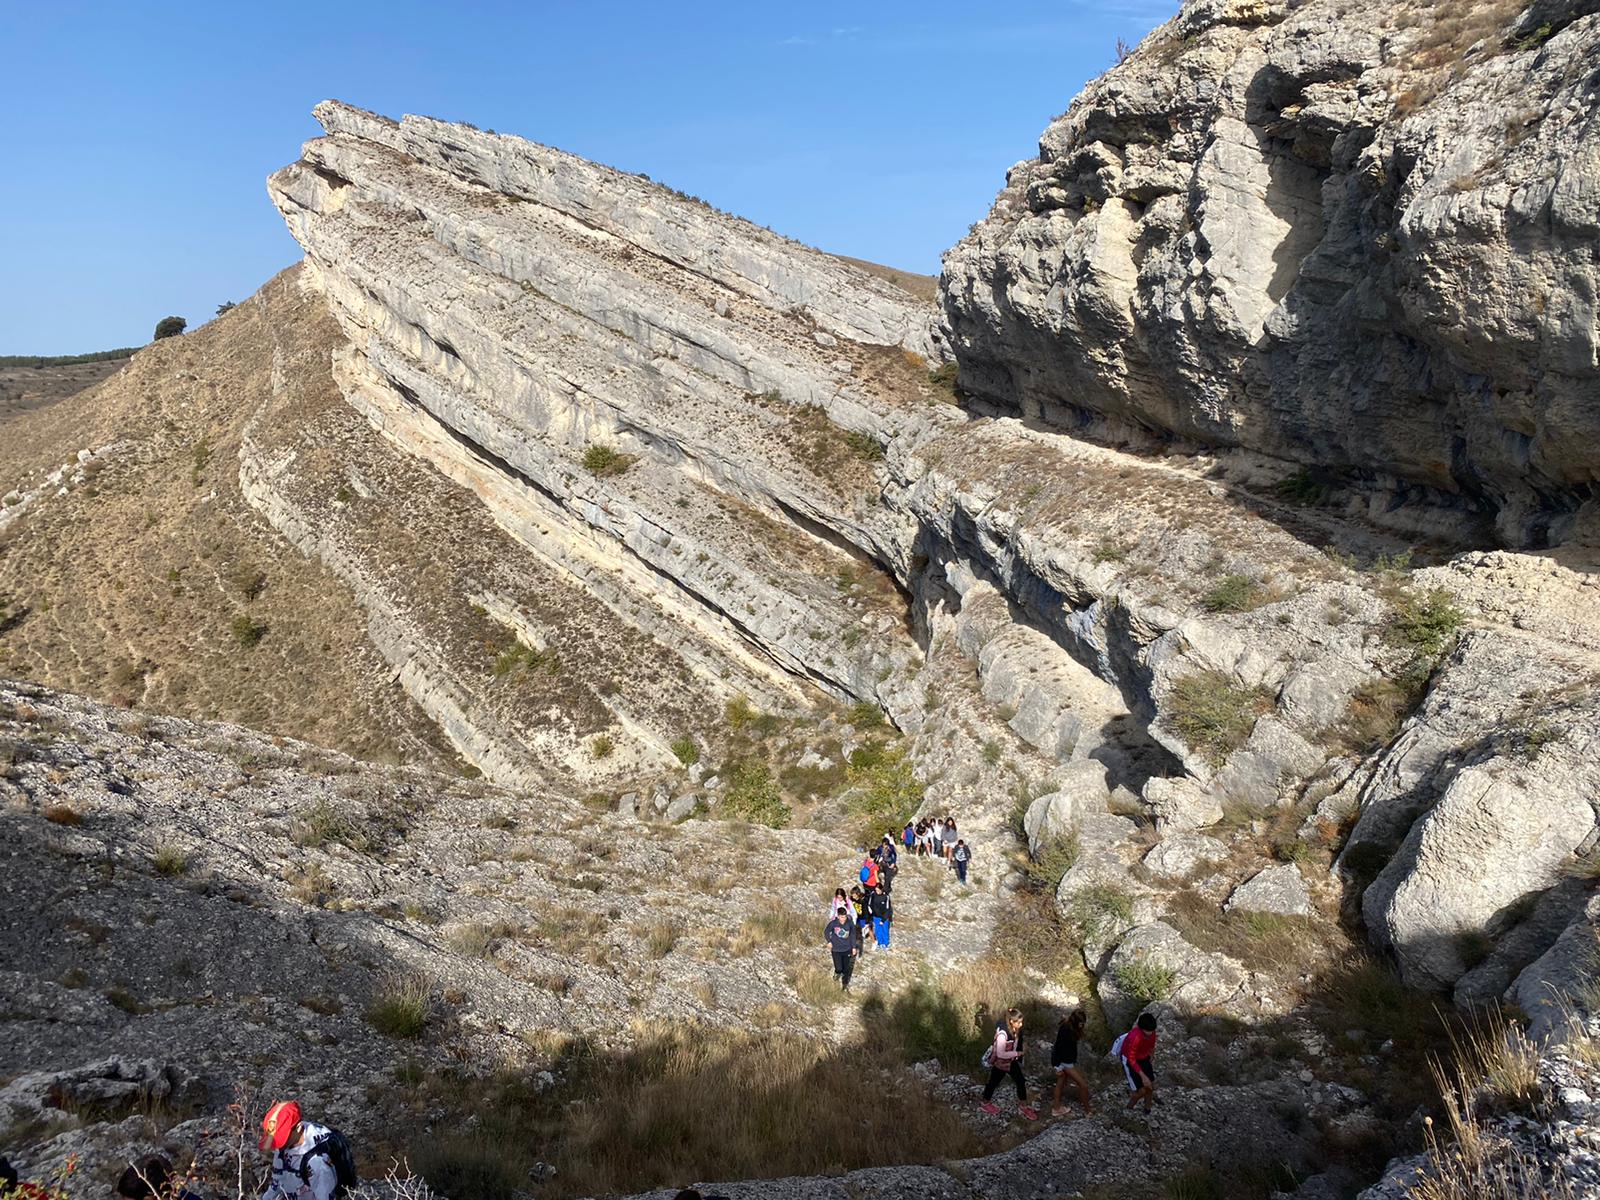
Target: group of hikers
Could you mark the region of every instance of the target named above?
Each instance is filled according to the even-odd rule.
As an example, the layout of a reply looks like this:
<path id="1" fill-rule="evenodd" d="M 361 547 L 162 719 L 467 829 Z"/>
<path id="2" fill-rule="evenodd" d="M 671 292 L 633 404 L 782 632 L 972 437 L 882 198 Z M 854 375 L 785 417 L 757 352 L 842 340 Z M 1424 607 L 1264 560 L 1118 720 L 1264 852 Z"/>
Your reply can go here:
<path id="1" fill-rule="evenodd" d="M 981 1061 L 990 1071 L 979 1108 L 994 1116 L 1000 1111 L 993 1101 L 998 1085 L 1009 1076 L 1015 1088 L 1019 1113 L 1029 1120 L 1037 1119 L 1037 1109 L 1028 1103 L 1027 1081 L 1022 1066 L 1024 1051 L 1024 1016 L 1018 1008 L 1011 1008 L 996 1026 L 993 1042 L 986 1050 Z M 1140 1014 L 1131 1028 L 1113 1041 L 1109 1053 L 1119 1064 L 1130 1092 L 1129 1110 L 1141 1104 L 1147 1114 L 1160 1101 L 1156 1094 L 1154 1052 L 1158 1035 L 1157 1015 L 1147 1011 Z M 1088 1020 L 1084 1011 L 1079 1008 L 1060 1020 L 1049 1059 L 1053 1081 L 1052 1116 L 1063 1116 L 1067 1113 L 1062 1094 L 1070 1081 L 1086 1116 L 1094 1111 L 1086 1081 L 1079 1069 L 1080 1044 Z"/>
<path id="2" fill-rule="evenodd" d="M 864 850 L 856 884 L 847 891 L 839 886 L 828 901 L 829 919 L 823 934 L 832 958 L 833 975 L 842 990 L 848 990 L 855 966 L 868 944 L 867 931 L 871 929 L 872 943 L 882 950 L 890 949 L 893 914 L 892 888 L 900 865 L 896 839 L 887 832 L 876 846 Z M 1029 1120 L 1037 1119 L 1037 1110 L 1028 1104 L 1027 1082 L 1023 1069 L 1023 1013 L 1012 1007 L 996 1025 L 993 1041 L 983 1055 L 982 1064 L 990 1070 L 980 1107 L 989 1114 L 999 1114 L 993 1098 L 999 1084 L 1009 1076 L 1016 1090 L 1019 1112 Z M 1157 1102 L 1153 1059 L 1158 1023 L 1154 1013 L 1146 1012 L 1112 1044 L 1110 1055 L 1120 1063 L 1131 1094 L 1129 1109 L 1142 1103 L 1147 1114 Z M 1064 1116 L 1063 1091 L 1071 1081 L 1086 1115 L 1093 1112 L 1088 1086 L 1078 1067 L 1079 1049 L 1087 1018 L 1080 1008 L 1060 1020 L 1051 1054 L 1053 1086 L 1052 1115 Z M 945 858 L 964 884 L 972 851 L 958 835 L 953 818 L 908 821 L 899 839 L 907 854 Z"/>
<path id="3" fill-rule="evenodd" d="M 828 904 L 829 919 L 823 934 L 832 956 L 833 974 L 842 989 L 847 991 L 857 961 L 868 944 L 868 931 L 876 948 L 890 950 L 894 915 L 893 884 L 899 870 L 900 851 L 892 834 L 886 832 L 878 844 L 862 851 L 863 858 L 850 891 L 838 886 Z M 971 854 L 965 843 L 955 837 L 955 822 L 950 820 L 907 823 L 900 839 L 907 854 L 945 857 L 963 884 Z"/>

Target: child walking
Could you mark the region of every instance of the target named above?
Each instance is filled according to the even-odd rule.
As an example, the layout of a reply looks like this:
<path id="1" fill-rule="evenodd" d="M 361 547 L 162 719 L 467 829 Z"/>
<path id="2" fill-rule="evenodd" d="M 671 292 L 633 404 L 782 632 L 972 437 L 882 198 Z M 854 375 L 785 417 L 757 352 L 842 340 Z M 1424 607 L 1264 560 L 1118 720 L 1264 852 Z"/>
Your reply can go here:
<path id="1" fill-rule="evenodd" d="M 1037 1119 L 1037 1110 L 1027 1105 L 1027 1087 L 1021 1064 L 1023 1052 L 1023 1016 L 1017 1008 L 1010 1008 L 1004 1019 L 997 1024 L 994 1041 L 984 1057 L 984 1063 L 990 1067 L 990 1076 L 983 1093 L 982 1110 L 992 1115 L 999 1114 L 999 1108 L 991 1100 L 1000 1081 L 1009 1074 L 1016 1089 L 1019 1113 L 1029 1120 Z"/>
<path id="2" fill-rule="evenodd" d="M 1147 1114 L 1151 1111 L 1153 1103 L 1160 1103 L 1155 1094 L 1155 1075 L 1153 1065 L 1153 1055 L 1157 1040 L 1157 1020 L 1154 1014 L 1146 1012 L 1139 1016 L 1134 1027 L 1119 1039 L 1119 1054 L 1127 1081 L 1132 1094 L 1127 1107 L 1131 1109 L 1142 1100 Z"/>
<path id="3" fill-rule="evenodd" d="M 1086 1013 L 1078 1008 L 1060 1022 L 1050 1060 L 1055 1074 L 1052 1115 L 1059 1117 L 1065 1115 L 1067 1110 L 1062 1103 L 1063 1087 L 1069 1079 L 1075 1084 L 1085 1116 L 1094 1112 L 1085 1080 L 1077 1069 L 1079 1042 L 1086 1024 Z"/>

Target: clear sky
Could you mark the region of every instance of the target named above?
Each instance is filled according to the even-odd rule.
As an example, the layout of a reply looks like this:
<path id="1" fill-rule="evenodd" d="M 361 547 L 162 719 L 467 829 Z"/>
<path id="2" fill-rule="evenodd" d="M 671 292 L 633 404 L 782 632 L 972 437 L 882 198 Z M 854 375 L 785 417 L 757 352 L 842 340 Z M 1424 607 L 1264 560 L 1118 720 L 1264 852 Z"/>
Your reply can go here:
<path id="1" fill-rule="evenodd" d="M 224 300 L 241 300 L 300 255 L 266 196 L 263 180 L 318 132 L 309 109 L 332 96 L 391 116 L 415 112 L 517 134 L 667 182 L 723 208 L 825 249 L 935 274 L 940 254 L 985 212 L 1011 164 L 1036 152 L 1038 134 L 1085 82 L 1113 63 L 1118 38 L 1133 43 L 1177 9 L 1177 0 L 1032 0 L 854 4 L 571 2 L 425 4 L 408 0 L 343 0 L 169 4 L 0 2 L 0 110 L 8 116 L 0 160 L 0 353 L 74 353 L 147 341 L 158 318 L 173 313 L 198 326 Z"/>

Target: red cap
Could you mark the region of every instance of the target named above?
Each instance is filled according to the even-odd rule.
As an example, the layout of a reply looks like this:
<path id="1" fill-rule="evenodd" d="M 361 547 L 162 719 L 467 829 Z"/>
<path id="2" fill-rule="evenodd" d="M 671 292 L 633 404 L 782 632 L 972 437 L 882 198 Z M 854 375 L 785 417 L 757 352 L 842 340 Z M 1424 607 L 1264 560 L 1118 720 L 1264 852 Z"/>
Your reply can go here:
<path id="1" fill-rule="evenodd" d="M 301 1122 L 301 1109 L 296 1101 L 281 1101 L 274 1104 L 265 1115 L 262 1122 L 263 1133 L 258 1144 L 260 1150 L 280 1150 L 286 1145 L 293 1130 Z"/>

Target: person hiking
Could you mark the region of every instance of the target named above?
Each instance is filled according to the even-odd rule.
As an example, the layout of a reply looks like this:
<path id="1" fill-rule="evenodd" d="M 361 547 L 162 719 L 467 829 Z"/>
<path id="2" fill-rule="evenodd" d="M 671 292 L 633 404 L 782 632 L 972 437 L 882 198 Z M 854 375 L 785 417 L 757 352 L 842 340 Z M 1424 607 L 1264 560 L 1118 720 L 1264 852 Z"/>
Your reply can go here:
<path id="1" fill-rule="evenodd" d="M 982 1059 L 990 1070 L 990 1075 L 983 1092 L 982 1110 L 992 1115 L 998 1115 L 999 1109 L 992 1100 L 996 1088 L 1001 1080 L 1009 1074 L 1016 1089 L 1019 1113 L 1029 1120 L 1037 1119 L 1037 1110 L 1027 1105 L 1027 1087 L 1021 1063 L 1023 1052 L 1023 1016 L 1017 1008 L 1010 1008 L 1003 1019 L 997 1023 L 994 1040 Z"/>
<path id="2" fill-rule="evenodd" d="M 1051 1115 L 1059 1117 L 1065 1115 L 1067 1110 L 1062 1103 L 1063 1088 L 1069 1079 L 1074 1082 L 1085 1115 L 1093 1114 L 1093 1109 L 1087 1085 L 1077 1068 L 1079 1042 L 1086 1025 L 1086 1013 L 1079 1008 L 1060 1021 L 1051 1054 L 1051 1063 L 1055 1077 Z"/>
<path id="3" fill-rule="evenodd" d="M 1161 1101 L 1155 1096 L 1155 1075 L 1153 1065 L 1153 1055 L 1157 1040 L 1157 1017 L 1148 1011 L 1140 1014 L 1133 1028 L 1119 1038 L 1113 1048 L 1118 1054 L 1132 1095 L 1127 1106 L 1130 1110 L 1142 1100 L 1146 1114 L 1151 1112 L 1152 1105 Z"/>
<path id="4" fill-rule="evenodd" d="M 349 1143 L 341 1132 L 324 1125 L 303 1120 L 299 1104 L 293 1100 L 274 1103 L 263 1118 L 259 1149 L 271 1151 L 271 1167 L 268 1185 L 261 1195 L 261 1200 L 336 1200 L 358 1183 Z"/>
<path id="5" fill-rule="evenodd" d="M 869 852 L 863 851 L 863 861 L 858 874 L 860 883 L 866 888 L 873 888 L 877 886 L 880 870 L 880 866 L 877 859 Z"/>
<path id="6" fill-rule="evenodd" d="M 886 833 L 881 844 L 880 869 L 886 883 L 890 883 L 898 872 L 898 852 L 891 838 Z"/>
<path id="7" fill-rule="evenodd" d="M 958 839 L 952 852 L 951 860 L 957 875 L 959 883 L 965 884 L 967 880 L 968 865 L 971 858 L 971 850 L 963 840 Z"/>
<path id="8" fill-rule="evenodd" d="M 944 829 L 943 844 L 944 857 L 948 860 L 952 859 L 954 847 L 958 839 L 958 833 L 956 821 L 952 818 L 947 818 Z"/>
<path id="9" fill-rule="evenodd" d="M 839 981 L 841 990 L 848 990 L 856 959 L 860 956 L 862 941 L 860 931 L 856 922 L 845 912 L 834 915 L 825 928 L 824 936 L 832 956 L 834 977 Z"/>
<path id="10" fill-rule="evenodd" d="M 851 889 L 850 896 L 851 911 L 848 915 L 852 917 L 859 932 L 863 932 L 870 922 L 870 916 L 867 910 L 866 894 L 861 887 L 857 886 Z"/>
<path id="11" fill-rule="evenodd" d="M 868 898 L 868 908 L 871 916 L 874 939 L 878 947 L 888 949 L 890 945 L 890 922 L 892 918 L 892 902 L 887 891 L 880 889 L 872 891 Z"/>
<path id="12" fill-rule="evenodd" d="M 843 887 L 837 887 L 829 902 L 828 913 L 830 918 L 841 913 L 848 913 L 850 909 L 850 903 L 848 895 Z"/>
<path id="13" fill-rule="evenodd" d="M 916 840 L 916 831 L 913 822 L 908 821 L 903 831 L 902 836 L 905 852 L 909 855 L 913 854 Z"/>

